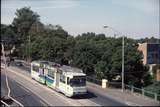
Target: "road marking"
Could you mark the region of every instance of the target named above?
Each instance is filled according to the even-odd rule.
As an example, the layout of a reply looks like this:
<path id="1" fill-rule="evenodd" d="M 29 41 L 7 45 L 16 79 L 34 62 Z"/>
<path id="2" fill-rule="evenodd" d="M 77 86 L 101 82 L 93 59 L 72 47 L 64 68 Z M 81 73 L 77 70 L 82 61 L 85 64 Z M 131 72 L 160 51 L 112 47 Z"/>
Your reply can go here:
<path id="1" fill-rule="evenodd" d="M 135 103 L 127 101 L 125 103 L 130 106 L 142 106 Z"/>
<path id="2" fill-rule="evenodd" d="M 5 60 L 5 64 L 3 72 L 4 70 L 5 74 L 5 78 L 8 91 L 8 92 L 7 96 L 15 102 L 21 106 L 24 107 L 24 105 L 22 103 L 15 99 L 10 95 L 11 91 L 10 86 L 9 88 L 8 77 L 6 65 L 6 60 L 3 52 L 3 56 Z M 4 52 L 4 49 L 3 50 Z"/>
<path id="3" fill-rule="evenodd" d="M 9 107 L 9 105 L 3 101 L 1 99 L 1 104 L 2 102 L 5 106 Z"/>

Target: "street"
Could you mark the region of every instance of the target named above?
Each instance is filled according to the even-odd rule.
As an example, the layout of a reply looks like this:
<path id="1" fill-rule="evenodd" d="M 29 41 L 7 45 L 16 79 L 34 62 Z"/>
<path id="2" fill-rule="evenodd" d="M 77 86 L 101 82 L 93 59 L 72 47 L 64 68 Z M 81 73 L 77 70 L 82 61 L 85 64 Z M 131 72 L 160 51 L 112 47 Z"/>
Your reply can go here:
<path id="1" fill-rule="evenodd" d="M 12 79 L 10 78 L 8 78 L 9 84 L 11 91 L 11 96 L 17 100 L 24 105 L 31 106 L 43 106 L 48 104 L 46 103 L 41 99 L 33 93 L 24 87 L 23 86 Z M 7 94 L 7 89 L 5 79 L 5 75 L 3 69 L 1 69 L 1 97 L 5 96 L 6 98 Z"/>
<path id="2" fill-rule="evenodd" d="M 26 91 L 15 91 L 22 85 L 24 85 L 24 87 L 30 87 L 30 89 L 32 89 L 32 92 L 39 93 L 43 94 L 42 91 L 43 90 L 43 92 L 46 91 L 44 95 L 39 95 L 42 96 L 43 96 L 43 98 L 49 102 L 46 102 L 50 105 L 69 105 L 77 105 L 82 106 L 82 105 L 86 106 L 90 105 L 91 106 L 98 106 L 105 105 L 109 106 L 113 105 L 118 106 L 116 105 L 123 106 L 121 105 L 125 106 L 125 104 L 123 104 L 115 100 L 101 94 L 94 92 L 93 91 L 91 88 L 88 88 L 88 92 L 87 95 L 76 96 L 72 98 L 68 98 L 63 95 L 63 94 L 55 92 L 56 91 L 52 90 L 49 88 L 40 84 L 33 80 L 34 84 L 29 81 L 23 81 L 23 78 L 18 76 L 14 77 L 14 76 L 10 74 L 12 72 L 8 72 L 10 78 L 11 75 L 11 78 L 15 79 L 20 82 L 16 83 L 13 79 L 14 82 L 9 83 L 9 84 L 13 83 L 12 84 L 18 84 L 18 87 L 15 85 L 14 86 L 12 91 L 18 96 L 23 95 L 23 96 L 27 95 L 31 95 Z M 26 75 L 30 72 L 27 72 L 25 67 L 23 66 L 22 66 L 19 68 L 24 70 L 23 75 L 25 75 L 27 77 L 30 75 Z M 30 103 L 32 105 L 42 105 L 40 104 L 42 103 L 38 104 L 38 102 L 40 100 L 36 100 L 34 104 Z M 40 90 L 38 90 L 40 85 L 41 86 L 46 89 L 44 90 L 42 89 Z M 28 105 L 27 103 L 28 99 L 25 104 L 25 101 L 23 101 L 24 103 L 22 104 Z M 4 75 L 2 75 L 2 76 L 4 80 Z M 27 99 L 27 97 L 26 96 L 24 100 Z M 50 92 L 54 93 L 52 94 L 52 96 Z M 31 90 L 30 91 L 27 89 L 30 93 Z M 33 90 L 37 90 L 36 92 Z M 33 100 L 32 100 L 33 102 L 35 101 Z M 40 91 L 41 91 L 41 92 L 37 92 Z M 53 99 L 55 100 L 50 100 Z M 4 81 L 3 79 L 2 81 Z M 19 84 L 21 84 L 20 86 Z M 46 90 L 50 90 L 48 91 Z M 36 97 L 35 99 L 37 99 Z M 30 98 L 29 100 L 31 100 Z M 44 104 L 46 104 L 45 102 Z M 15 87 L 17 88 L 14 88 Z M 19 93 L 16 93 L 17 92 Z M 25 92 L 27 93 L 24 93 Z M 19 94 L 20 92 L 20 95 Z"/>
<path id="3" fill-rule="evenodd" d="M 105 106 L 122 106 L 133 105 L 137 105 L 139 104 L 129 102 L 129 104 L 125 96 L 123 96 L 116 95 L 116 93 L 120 93 L 115 90 L 114 90 L 111 92 L 110 93 L 111 89 L 104 90 L 99 86 L 93 85 L 95 84 L 89 83 L 87 81 L 87 87 L 88 93 L 85 95 L 77 96 L 70 98 L 69 98 L 65 96 L 61 93 L 56 92 L 56 91 L 41 84 L 36 81 L 31 79 L 30 74 L 30 68 L 26 66 L 17 66 L 17 65 L 12 63 L 10 67 L 9 67 L 7 71 L 9 78 L 9 84 L 12 89 L 11 94 L 16 97 L 17 97 L 17 99 L 25 105 L 27 106 L 32 105 L 42 105 L 61 106 Z M 1 89 L 3 94 L 4 93 L 5 84 L 4 79 L 4 75 L 5 74 L 1 73 L 3 89 Z M 114 95 L 111 93 L 115 93 L 115 95 Z"/>
<path id="4" fill-rule="evenodd" d="M 88 99 L 93 102 L 102 106 L 106 106 L 104 105 L 111 106 L 126 106 L 126 104 L 121 103 L 109 97 L 104 95 L 103 93 L 99 93 L 99 92 L 94 90 L 94 87 L 87 87 L 88 92 L 87 95 L 83 95 L 74 97 L 74 99 Z M 30 73 L 30 69 L 28 65 L 28 67 L 24 66 L 17 66 L 19 68 L 25 71 L 27 72 L 25 73 Z M 17 65 L 14 63 L 11 64 L 14 66 L 15 66 Z"/>

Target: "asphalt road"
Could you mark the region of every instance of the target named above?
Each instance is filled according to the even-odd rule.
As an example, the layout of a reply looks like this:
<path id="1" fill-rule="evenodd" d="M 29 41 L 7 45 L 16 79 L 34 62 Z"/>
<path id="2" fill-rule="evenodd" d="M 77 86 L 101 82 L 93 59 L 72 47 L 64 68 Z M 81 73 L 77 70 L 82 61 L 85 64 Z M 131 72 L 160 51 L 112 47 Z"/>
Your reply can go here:
<path id="1" fill-rule="evenodd" d="M 31 92 L 27 89 L 18 83 L 16 82 L 12 79 L 8 77 L 8 80 L 11 91 L 11 96 L 21 103 L 26 106 L 47 106 L 47 103 L 46 103 L 41 99 L 33 93 Z M 5 96 L 6 98 L 7 93 L 7 89 L 5 79 L 5 75 L 3 71 L 1 71 L 1 98 Z M 3 70 L 2 68 L 1 70 Z"/>
<path id="2" fill-rule="evenodd" d="M 95 93 L 93 94 L 97 97 L 90 99 L 90 100 L 94 102 L 103 106 L 128 106 L 125 104 L 123 104 L 109 97 L 104 94 L 94 91 L 94 89 L 88 87 L 88 91 L 92 93 Z"/>
<path id="3" fill-rule="evenodd" d="M 73 97 L 72 99 L 76 100 L 77 98 L 77 100 L 81 99 L 85 99 L 83 100 L 87 99 L 97 104 L 104 106 L 128 106 L 125 104 L 123 104 L 109 97 L 104 94 L 97 91 L 95 91 L 93 87 L 87 87 L 88 89 L 88 93 L 85 95 Z M 30 73 L 30 68 L 25 66 L 18 66 L 14 63 L 13 63 L 10 65 L 15 66 L 23 70 L 24 71 L 26 71 L 26 73 Z"/>

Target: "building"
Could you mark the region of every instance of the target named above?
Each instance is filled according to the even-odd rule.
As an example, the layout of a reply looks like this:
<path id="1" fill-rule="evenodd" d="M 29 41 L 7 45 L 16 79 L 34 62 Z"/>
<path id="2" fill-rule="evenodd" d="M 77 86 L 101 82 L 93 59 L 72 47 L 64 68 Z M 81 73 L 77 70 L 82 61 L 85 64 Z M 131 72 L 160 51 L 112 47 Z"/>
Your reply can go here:
<path id="1" fill-rule="evenodd" d="M 157 66 L 155 67 L 157 68 L 155 72 L 156 72 L 156 77 L 154 78 L 157 78 L 157 81 L 160 81 L 160 77 L 159 79 L 160 75 L 160 71 L 159 73 L 160 69 L 160 44 L 158 43 L 144 43 L 140 44 L 139 42 L 138 50 L 142 52 L 143 54 L 143 58 L 142 60 L 144 65 L 149 65 L 150 69 L 151 70 L 149 70 L 152 75 L 153 73 L 153 67 Z"/>
<path id="2" fill-rule="evenodd" d="M 160 64 L 160 44 L 156 43 L 141 43 L 143 44 L 139 44 L 138 50 L 142 52 L 143 54 L 143 63 L 144 65 L 149 64 Z"/>

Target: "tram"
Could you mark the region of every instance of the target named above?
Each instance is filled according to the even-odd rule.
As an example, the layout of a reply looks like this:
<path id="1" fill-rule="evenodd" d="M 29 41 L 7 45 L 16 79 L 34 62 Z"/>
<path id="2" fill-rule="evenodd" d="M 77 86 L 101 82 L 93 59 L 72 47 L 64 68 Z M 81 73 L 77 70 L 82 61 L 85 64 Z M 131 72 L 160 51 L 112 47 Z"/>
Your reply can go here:
<path id="1" fill-rule="evenodd" d="M 86 86 L 86 74 L 80 69 L 74 67 L 63 65 L 58 64 L 53 62 L 45 61 L 35 61 L 31 62 L 31 75 L 32 79 L 33 79 L 41 83 L 46 85 L 47 86 L 56 90 L 56 91 L 64 93 L 66 96 L 71 97 L 77 95 L 86 94 L 87 91 Z"/>

